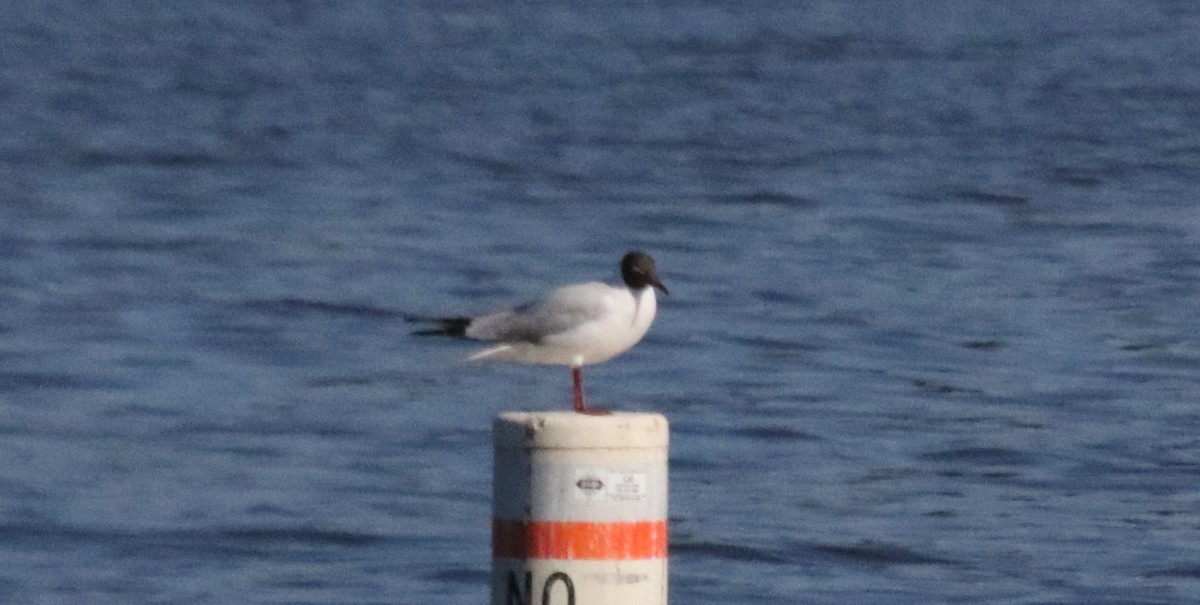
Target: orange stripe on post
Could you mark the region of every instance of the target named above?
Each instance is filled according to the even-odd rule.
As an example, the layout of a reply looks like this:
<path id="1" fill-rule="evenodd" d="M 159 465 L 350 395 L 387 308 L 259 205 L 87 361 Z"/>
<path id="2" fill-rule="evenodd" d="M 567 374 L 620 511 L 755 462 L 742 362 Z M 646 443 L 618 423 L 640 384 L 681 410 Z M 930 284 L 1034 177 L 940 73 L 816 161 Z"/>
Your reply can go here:
<path id="1" fill-rule="evenodd" d="M 493 519 L 493 556 L 497 558 L 591 560 L 627 560 L 663 558 L 667 556 L 668 532 L 666 520 L 631 522 L 575 522 L 521 521 Z"/>

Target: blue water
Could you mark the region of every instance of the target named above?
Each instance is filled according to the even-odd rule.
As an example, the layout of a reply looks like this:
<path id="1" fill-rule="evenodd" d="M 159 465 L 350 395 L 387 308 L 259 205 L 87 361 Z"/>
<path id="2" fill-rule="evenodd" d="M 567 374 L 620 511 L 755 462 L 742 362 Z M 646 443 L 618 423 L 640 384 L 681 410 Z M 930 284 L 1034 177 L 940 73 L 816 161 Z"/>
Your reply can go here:
<path id="1" fill-rule="evenodd" d="M 676 2 L 485 2 L 245 3 L 27 2 L 0 8 L 0 603 L 483 603 L 488 593 L 491 419 L 503 409 L 566 409 L 571 381 L 565 368 L 459 365 L 468 345 L 411 338 L 399 312 L 481 311 L 536 295 L 551 283 L 615 276 L 618 256 L 634 247 L 653 253 L 671 293 L 645 342 L 587 375 L 595 405 L 665 413 L 672 422 L 671 593 L 674 604 L 1200 603 L 1200 23 L 1200 5 L 1188 1 Z"/>

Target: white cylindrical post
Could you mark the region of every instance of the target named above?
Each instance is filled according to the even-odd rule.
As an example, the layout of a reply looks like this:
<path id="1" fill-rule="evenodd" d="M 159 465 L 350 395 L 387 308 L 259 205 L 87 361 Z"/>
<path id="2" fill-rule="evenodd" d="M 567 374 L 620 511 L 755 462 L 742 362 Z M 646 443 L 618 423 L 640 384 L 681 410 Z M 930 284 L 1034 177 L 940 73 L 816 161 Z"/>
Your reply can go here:
<path id="1" fill-rule="evenodd" d="M 511 412 L 501 414 L 494 423 L 493 531 L 492 605 L 665 605 L 667 601 L 667 469 L 669 430 L 666 418 L 657 414 L 624 413 L 596 416 L 567 412 Z"/>

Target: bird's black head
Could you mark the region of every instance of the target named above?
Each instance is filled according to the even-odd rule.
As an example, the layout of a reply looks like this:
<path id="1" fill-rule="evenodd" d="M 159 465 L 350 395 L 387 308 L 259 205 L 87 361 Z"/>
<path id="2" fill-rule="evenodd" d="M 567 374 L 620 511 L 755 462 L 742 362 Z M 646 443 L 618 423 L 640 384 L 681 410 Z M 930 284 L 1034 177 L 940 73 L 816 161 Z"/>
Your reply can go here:
<path id="1" fill-rule="evenodd" d="M 665 294 L 669 294 L 668 290 L 659 280 L 656 274 L 655 261 L 648 255 L 639 251 L 631 251 L 624 255 L 621 261 L 621 273 L 624 283 L 631 288 L 637 290 L 650 286 L 656 287 Z"/>

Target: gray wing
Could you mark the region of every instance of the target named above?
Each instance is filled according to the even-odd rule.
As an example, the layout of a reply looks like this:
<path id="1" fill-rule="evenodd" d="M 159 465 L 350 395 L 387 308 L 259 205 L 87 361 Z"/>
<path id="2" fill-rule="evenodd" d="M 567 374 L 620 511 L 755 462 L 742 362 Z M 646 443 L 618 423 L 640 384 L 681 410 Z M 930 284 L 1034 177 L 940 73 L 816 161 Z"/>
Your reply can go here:
<path id="1" fill-rule="evenodd" d="M 544 299 L 528 302 L 511 309 L 475 318 L 471 322 L 466 331 L 466 336 L 480 340 L 510 342 L 537 342 L 547 337 L 567 331 L 604 315 L 611 306 L 611 287 L 598 281 L 562 287 L 552 292 Z"/>

